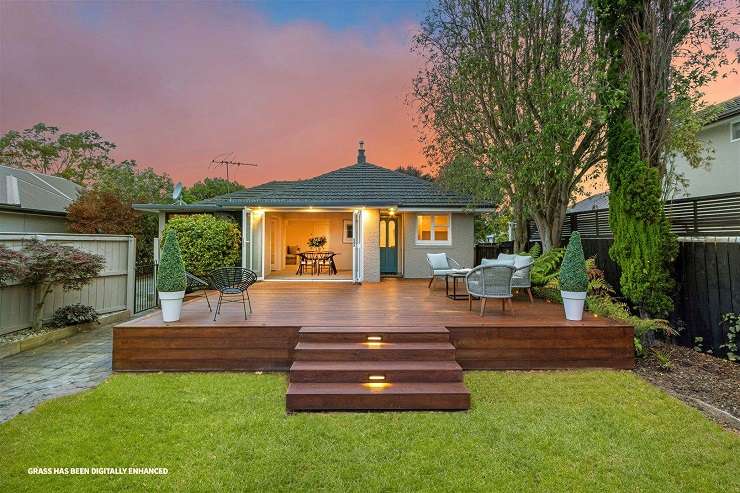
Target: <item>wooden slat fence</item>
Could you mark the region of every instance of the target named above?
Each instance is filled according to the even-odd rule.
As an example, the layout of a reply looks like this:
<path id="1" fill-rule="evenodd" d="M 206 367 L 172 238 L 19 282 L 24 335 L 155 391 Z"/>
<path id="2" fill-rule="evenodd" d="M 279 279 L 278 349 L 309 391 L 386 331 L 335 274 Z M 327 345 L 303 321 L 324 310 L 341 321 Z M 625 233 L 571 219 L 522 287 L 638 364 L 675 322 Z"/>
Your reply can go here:
<path id="1" fill-rule="evenodd" d="M 109 313 L 127 309 L 133 313 L 134 292 L 135 240 L 133 236 L 105 235 L 50 234 L 39 235 L 10 233 L 0 233 L 0 244 L 12 249 L 21 249 L 24 243 L 34 238 L 41 237 L 47 241 L 59 243 L 104 256 L 107 261 L 101 274 L 88 285 L 77 291 L 64 292 L 61 288 L 57 288 L 48 298 L 44 311 L 44 318 L 49 319 L 57 308 L 71 304 L 80 303 L 93 306 L 99 313 Z M 31 326 L 34 297 L 33 290 L 27 286 L 11 282 L 7 287 L 0 289 L 0 335 Z"/>

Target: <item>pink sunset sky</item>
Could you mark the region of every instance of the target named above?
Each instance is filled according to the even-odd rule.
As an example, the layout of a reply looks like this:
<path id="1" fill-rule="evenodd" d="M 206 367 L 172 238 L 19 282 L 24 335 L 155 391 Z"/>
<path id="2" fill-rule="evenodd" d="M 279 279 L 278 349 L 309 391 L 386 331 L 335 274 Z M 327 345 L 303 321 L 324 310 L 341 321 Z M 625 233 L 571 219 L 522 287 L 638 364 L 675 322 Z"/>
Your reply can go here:
<path id="1" fill-rule="evenodd" d="M 354 162 L 358 139 L 365 139 L 369 161 L 389 167 L 425 164 L 413 121 L 413 110 L 404 103 L 420 61 L 409 51 L 410 39 L 427 7 L 426 2 L 386 3 L 373 16 L 373 3 L 352 3 L 345 13 L 340 2 L 288 2 L 275 12 L 274 4 L 254 3 L 119 2 L 115 3 L 21 2 L 1 0 L 0 5 L 0 131 L 28 128 L 39 121 L 61 127 L 63 131 L 95 130 L 117 145 L 116 159 L 132 159 L 170 174 L 174 180 L 188 184 L 208 176 L 223 176 L 223 170 L 208 169 L 208 161 L 220 154 L 233 152 L 233 159 L 259 163 L 259 167 L 234 170 L 232 176 L 248 186 L 271 180 L 306 178 Z M 708 99 L 714 103 L 740 94 L 740 78 L 736 75 L 708 87 Z"/>

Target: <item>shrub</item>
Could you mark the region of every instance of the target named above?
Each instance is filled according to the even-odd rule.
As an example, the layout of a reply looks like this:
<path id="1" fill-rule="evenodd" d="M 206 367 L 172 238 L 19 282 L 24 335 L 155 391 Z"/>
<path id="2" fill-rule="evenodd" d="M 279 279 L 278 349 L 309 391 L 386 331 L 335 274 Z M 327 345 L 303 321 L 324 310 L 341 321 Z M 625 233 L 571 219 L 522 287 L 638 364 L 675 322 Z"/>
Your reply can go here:
<path id="1" fill-rule="evenodd" d="M 564 249 L 560 248 L 554 248 L 539 256 L 535 261 L 530 272 L 531 283 L 536 286 L 544 286 L 552 279 L 557 277 L 564 254 Z"/>
<path id="2" fill-rule="evenodd" d="M 165 229 L 165 234 L 171 230 L 177 233 L 180 249 L 185 266 L 188 271 L 200 277 L 205 277 L 210 272 L 217 268 L 237 265 L 240 257 L 241 233 L 236 224 L 229 219 L 219 218 L 205 214 L 200 215 L 180 216 L 169 221 Z"/>
<path id="3" fill-rule="evenodd" d="M 48 296 L 56 286 L 61 286 L 64 291 L 80 289 L 87 284 L 101 272 L 105 264 L 105 260 L 102 256 L 86 252 L 70 246 L 55 243 L 32 240 L 23 248 L 25 271 L 20 281 L 31 286 L 36 290 L 36 294 L 33 315 L 33 328 L 41 328 L 44 304 Z"/>
<path id="4" fill-rule="evenodd" d="M 538 243 L 534 243 L 530 249 L 528 253 L 528 255 L 532 257 L 535 260 L 541 256 L 542 252 L 542 248 L 540 244 Z"/>
<path id="5" fill-rule="evenodd" d="M 584 292 L 588 290 L 588 279 L 585 266 L 585 260 L 580 238 L 579 231 L 574 231 L 571 235 L 560 269 L 559 279 L 561 291 Z"/>
<path id="6" fill-rule="evenodd" d="M 175 292 L 184 291 L 187 285 L 187 281 L 185 273 L 185 268 L 177 237 L 174 229 L 169 229 L 166 234 L 159 267 L 157 289 L 161 292 Z"/>
<path id="7" fill-rule="evenodd" d="M 98 320 L 98 314 L 95 309 L 91 306 L 79 304 L 74 304 L 59 308 L 55 311 L 52 318 L 51 325 L 55 327 L 61 327 L 71 325 L 76 325 L 84 323 L 93 322 Z"/>
<path id="8" fill-rule="evenodd" d="M 0 245 L 0 288 L 6 285 L 8 281 L 21 279 L 24 275 L 26 262 L 24 254 L 18 251 L 6 248 Z"/>

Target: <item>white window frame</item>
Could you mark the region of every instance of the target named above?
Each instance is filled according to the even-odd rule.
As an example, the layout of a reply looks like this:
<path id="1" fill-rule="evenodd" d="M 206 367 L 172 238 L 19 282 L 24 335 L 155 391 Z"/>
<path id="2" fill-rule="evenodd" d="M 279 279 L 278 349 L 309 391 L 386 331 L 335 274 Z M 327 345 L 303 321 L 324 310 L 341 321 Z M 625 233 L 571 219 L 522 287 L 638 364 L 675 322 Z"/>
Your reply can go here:
<path id="1" fill-rule="evenodd" d="M 740 119 L 730 120 L 730 126 L 729 124 L 730 130 L 730 141 L 731 143 L 735 142 L 740 141 L 740 137 L 736 138 L 733 138 L 733 126 L 736 124 L 740 124 Z"/>
<path id="2" fill-rule="evenodd" d="M 452 214 L 448 212 L 424 212 L 416 214 L 416 221 L 414 235 L 416 245 L 431 245 L 448 246 L 452 245 Z M 437 239 L 427 240 L 419 240 L 419 225 L 420 217 L 425 216 L 429 216 L 432 218 L 431 223 L 431 234 L 434 239 L 435 234 L 434 216 L 443 216 L 446 214 L 448 218 L 448 222 L 447 226 L 448 232 L 447 240 L 435 240 Z"/>

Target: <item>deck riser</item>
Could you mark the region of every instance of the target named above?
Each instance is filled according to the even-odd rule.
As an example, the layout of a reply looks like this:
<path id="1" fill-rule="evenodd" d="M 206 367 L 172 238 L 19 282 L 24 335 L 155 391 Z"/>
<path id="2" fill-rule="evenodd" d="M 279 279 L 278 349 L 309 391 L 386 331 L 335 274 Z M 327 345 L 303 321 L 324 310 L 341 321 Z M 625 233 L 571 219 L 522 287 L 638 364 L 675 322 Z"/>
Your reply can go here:
<path id="1" fill-rule="evenodd" d="M 290 382 L 305 383 L 361 383 L 368 382 L 370 375 L 376 375 L 381 374 L 390 382 L 463 382 L 463 374 L 462 370 L 438 371 L 415 371 L 403 370 L 393 371 L 381 370 L 373 372 L 361 371 L 356 372 L 352 371 L 340 371 L 290 370 Z"/>
<path id="2" fill-rule="evenodd" d="M 340 395 L 295 395 L 287 394 L 286 399 L 286 407 L 289 412 L 312 411 L 399 411 L 404 410 L 458 411 L 467 410 L 470 406 L 470 396 L 465 394 L 437 395 L 432 396 L 420 394 L 396 395 L 352 396 Z"/>
<path id="3" fill-rule="evenodd" d="M 426 333 L 388 333 L 368 332 L 366 333 L 301 333 L 299 341 L 304 342 L 335 343 L 360 343 L 367 342 L 367 336 L 378 336 L 382 337 L 382 342 L 394 343 L 438 342 L 449 343 L 449 334 Z"/>
<path id="4" fill-rule="evenodd" d="M 346 349 L 296 349 L 294 355 L 294 361 L 392 361 L 396 360 L 411 361 L 432 361 L 455 360 L 455 353 L 454 349 L 415 349 L 411 350 L 401 349 L 356 349 L 352 350 Z"/>

